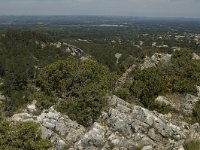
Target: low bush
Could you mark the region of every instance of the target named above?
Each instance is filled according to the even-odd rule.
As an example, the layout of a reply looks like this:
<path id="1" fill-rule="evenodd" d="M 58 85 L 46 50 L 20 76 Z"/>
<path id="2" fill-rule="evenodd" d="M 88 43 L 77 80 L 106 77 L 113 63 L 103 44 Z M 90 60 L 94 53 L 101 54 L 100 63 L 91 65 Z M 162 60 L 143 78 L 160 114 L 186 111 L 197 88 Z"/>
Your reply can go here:
<path id="1" fill-rule="evenodd" d="M 50 96 L 46 94 L 43 92 L 36 92 L 32 94 L 31 99 L 32 100 L 36 100 L 37 102 L 36 104 L 37 108 L 41 109 L 39 110 L 47 109 L 54 105 L 58 102 L 57 98 L 53 96 Z"/>
<path id="2" fill-rule="evenodd" d="M 194 122 L 196 122 L 200 123 L 200 101 L 198 101 L 195 105 L 193 109 L 192 120 L 192 122 L 196 123 Z"/>
<path id="3" fill-rule="evenodd" d="M 145 107 L 152 107 L 150 106 L 154 103 L 154 99 L 165 90 L 165 86 L 164 81 L 162 77 L 162 75 L 159 69 L 152 67 L 154 68 L 148 68 L 143 70 L 139 70 L 139 69 L 134 72 L 134 79 L 133 83 L 131 87 L 131 92 L 136 98 L 140 99 L 142 103 L 143 103 Z"/>
<path id="4" fill-rule="evenodd" d="M 29 98 L 29 96 L 31 93 L 27 90 L 22 91 L 18 91 L 14 90 L 10 95 L 9 93 L 9 97 L 6 97 L 8 98 L 4 101 L 4 105 L 3 110 L 6 116 L 11 116 L 20 109 L 25 107 L 27 104 L 31 102 Z"/>
<path id="5" fill-rule="evenodd" d="M 186 142 L 184 145 L 185 150 L 200 150 L 200 141 L 188 141 L 190 142 Z"/>
<path id="6" fill-rule="evenodd" d="M 53 145 L 49 142 L 51 141 L 43 140 L 41 137 L 41 133 L 39 129 L 39 125 L 35 123 L 31 122 L 21 122 L 13 123 L 6 121 L 2 121 L 1 119 L 0 126 L 0 149 L 3 150 L 23 150 L 21 149 L 28 150 L 44 150 L 49 148 Z"/>
<path id="7" fill-rule="evenodd" d="M 127 100 L 130 96 L 131 95 L 129 89 L 127 88 L 120 88 L 115 92 L 117 96 L 125 100 Z"/>
<path id="8" fill-rule="evenodd" d="M 151 105 L 151 109 L 153 109 L 160 113 L 165 114 L 167 114 L 171 112 L 176 112 L 178 111 L 174 108 L 173 108 L 169 105 L 164 104 L 162 103 L 156 102 L 154 101 Z"/>

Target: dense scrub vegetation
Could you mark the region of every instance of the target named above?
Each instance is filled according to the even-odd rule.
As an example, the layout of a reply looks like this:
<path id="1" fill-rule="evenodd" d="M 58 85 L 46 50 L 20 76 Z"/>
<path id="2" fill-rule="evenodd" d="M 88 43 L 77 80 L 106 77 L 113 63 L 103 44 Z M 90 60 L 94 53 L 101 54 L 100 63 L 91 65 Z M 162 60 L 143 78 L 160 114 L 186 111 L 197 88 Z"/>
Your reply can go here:
<path id="1" fill-rule="evenodd" d="M 131 95 L 136 98 L 146 107 L 152 109 L 156 109 L 160 112 L 164 112 L 163 111 L 164 106 L 162 106 L 154 102 L 155 98 L 159 95 L 169 93 L 173 93 L 186 94 L 186 93 L 195 94 L 197 93 L 196 85 L 200 85 L 199 78 L 200 80 L 200 62 L 197 60 L 192 60 L 192 52 L 186 49 L 182 49 L 181 51 L 175 51 L 172 55 L 171 62 L 167 64 L 163 64 L 162 62 L 156 67 L 149 68 L 142 70 L 139 68 L 134 70 L 132 74 L 133 79 L 132 83 L 129 83 L 124 87 L 118 91 L 118 95 L 124 98 L 129 98 L 130 100 Z M 195 110 L 194 113 L 198 118 L 199 110 L 198 112 L 198 105 Z M 165 110 L 170 109 L 166 106 Z"/>
<path id="2" fill-rule="evenodd" d="M 60 111 L 68 113 L 71 118 L 75 119 L 84 124 L 88 124 L 83 120 L 94 120 L 98 113 L 106 106 L 106 102 L 103 97 L 107 91 L 111 91 L 113 86 L 112 82 L 115 78 L 110 73 L 108 69 L 94 61 L 89 61 L 81 62 L 77 59 L 73 58 L 65 59 L 68 57 L 61 48 L 55 48 L 47 43 L 55 42 L 59 39 L 52 38 L 45 35 L 29 31 L 9 30 L 0 37 L 0 75 L 4 82 L 1 88 L 4 94 L 8 97 L 4 104 L 4 111 L 7 115 L 11 115 L 26 104 L 34 99 L 38 99 L 37 107 L 41 109 L 47 108 L 59 102 L 61 107 L 57 107 Z M 160 106 L 153 101 L 157 96 L 163 93 L 189 93 L 193 94 L 197 92 L 195 85 L 200 85 L 200 62 L 192 59 L 192 53 L 186 49 L 174 52 L 170 63 L 166 64 L 161 63 L 155 68 L 150 68 L 142 70 L 136 69 L 133 73 L 133 82 L 129 82 L 127 86 L 122 88 L 117 91 L 119 96 L 125 99 L 138 99 L 144 106 L 152 109 L 156 108 L 161 110 L 164 106 Z M 151 47 L 152 52 L 146 48 L 142 50 L 135 47 L 134 50 L 130 43 L 124 43 L 125 39 L 120 39 L 112 35 L 106 42 L 103 37 L 89 42 L 78 41 L 71 42 L 76 44 L 94 56 L 98 61 L 106 65 L 112 70 L 118 72 L 123 72 L 133 64 L 141 63 L 141 59 L 146 55 L 151 55 L 154 51 Z M 122 53 L 119 64 L 116 64 L 116 59 L 114 56 L 116 52 Z M 37 77 L 37 86 L 43 90 L 37 92 L 34 86 Z M 113 39 L 111 37 L 114 37 L 114 42 L 108 42 Z M 127 35 L 130 38 L 135 35 Z M 41 47 L 41 44 L 45 44 L 45 47 Z M 66 99 L 59 101 L 58 98 Z M 62 61 L 55 62 L 58 60 L 66 60 Z M 87 102 L 87 108 L 85 105 Z"/>
<path id="3" fill-rule="evenodd" d="M 131 89 L 131 93 L 138 98 L 139 98 L 144 105 L 144 106 L 148 107 L 152 103 L 154 98 L 164 91 L 165 87 L 164 82 L 163 83 L 164 79 L 160 76 L 162 76 L 161 71 L 156 68 L 148 68 L 150 69 L 140 70 L 135 71 L 133 84 L 132 83 Z"/>
<path id="4" fill-rule="evenodd" d="M 119 73 L 125 71 L 124 67 L 126 62 L 126 67 L 131 67 L 129 66 L 133 64 L 132 62 L 140 61 L 144 56 L 145 54 L 145 52 L 136 47 L 134 47 L 131 43 L 127 42 L 121 43 L 116 42 L 112 43 L 111 41 L 105 41 L 97 40 L 89 42 L 75 41 L 71 40 L 73 41 L 68 41 L 71 43 L 78 46 L 79 47 L 89 54 L 93 56 L 97 61 L 102 63 L 109 67 L 111 70 Z M 116 64 L 116 60 L 115 55 L 117 53 L 123 54 L 122 55 L 119 60 L 119 64 Z"/>
<path id="5" fill-rule="evenodd" d="M 115 75 L 111 73 L 108 68 L 92 60 L 83 61 L 83 62 L 75 58 L 68 58 L 68 55 L 64 52 L 62 48 L 56 48 L 52 46 L 49 43 L 58 41 L 57 39 L 48 37 L 44 35 L 29 31 L 8 30 L 0 39 L 0 74 L 4 84 L 1 87 L 2 93 L 8 97 L 3 104 L 3 110 L 6 115 L 10 116 L 21 108 L 22 108 L 36 98 L 38 101 L 37 106 L 42 110 L 55 104 L 59 110 L 68 114 L 73 119 L 86 126 L 92 123 L 99 115 L 102 109 L 107 106 L 105 95 L 114 88 Z M 64 99 L 62 101 L 58 101 L 58 98 Z M 37 90 L 41 88 L 42 92 Z M 37 83 L 37 88 L 35 83 Z"/>
<path id="6" fill-rule="evenodd" d="M 8 30 L 0 39 L 0 69 L 1 75 L 5 75 L 8 79 L 4 81 L 7 82 L 14 82 L 11 84 L 7 84 L 9 90 L 10 88 L 19 90 L 20 89 L 24 89 L 24 88 L 27 84 L 27 80 L 30 79 L 34 78 L 34 77 L 36 70 L 35 65 L 39 68 L 44 66 L 49 63 L 54 61 L 58 56 L 59 53 L 61 53 L 61 50 L 51 47 L 47 46 L 46 48 L 42 48 L 39 44 L 35 44 L 39 41 L 45 44 L 48 42 L 52 42 L 56 40 L 54 39 L 49 37 L 41 34 L 29 31 Z"/>
<path id="7" fill-rule="evenodd" d="M 0 122 L 0 149 L 3 150 L 20 150 L 24 149 L 29 150 L 44 150 L 49 148 L 53 146 L 52 145 L 50 142 L 51 141 L 43 140 L 41 137 L 41 133 L 38 124 L 31 122 L 20 122 L 14 123 L 1 119 Z"/>
<path id="8" fill-rule="evenodd" d="M 168 93 L 176 93 L 183 94 L 187 93 L 196 94 L 196 85 L 200 85 L 200 62 L 192 59 L 192 52 L 199 53 L 200 45 L 196 43 L 195 36 L 200 30 L 198 22 L 184 22 L 168 21 L 156 20 L 152 21 L 148 20 L 139 20 L 120 18 L 104 18 L 94 17 L 89 19 L 85 18 L 78 20 L 72 18 L 67 21 L 63 17 L 54 19 L 47 17 L 40 19 L 45 23 L 41 25 L 37 24 L 38 20 L 30 19 L 27 26 L 26 18 L 22 17 L 22 25 L 19 20 L 12 17 L 15 23 L 20 25 L 15 27 L 21 28 L 25 27 L 39 32 L 16 30 L 3 30 L 8 28 L 8 24 L 3 23 L 6 19 L 10 24 L 10 20 L 8 16 L 1 20 L 0 29 L 5 31 L 0 34 L 0 94 L 6 95 L 6 100 L 3 100 L 0 106 L 3 115 L 10 116 L 19 111 L 34 100 L 37 100 L 36 106 L 38 110 L 48 109 L 49 107 L 53 106 L 59 111 L 66 114 L 72 119 L 85 126 L 91 125 L 99 116 L 101 111 L 107 108 L 106 94 L 109 94 L 115 86 L 114 84 L 116 77 L 109 69 L 120 74 L 125 72 L 130 66 L 134 64 L 138 65 L 146 55 L 150 56 L 156 52 L 172 53 L 174 47 L 188 48 L 193 51 L 184 50 L 174 52 L 170 63 L 166 64 L 161 63 L 156 67 L 141 70 L 138 68 L 134 71 L 126 85 L 117 91 L 118 96 L 131 102 L 138 103 L 150 109 L 155 109 L 163 114 L 169 111 L 175 111 L 169 106 L 159 104 L 154 101 L 157 96 Z M 22 122 L 15 123 L 0 119 L 0 149 L 5 150 L 19 150 L 23 149 L 32 150 L 42 150 L 50 148 L 52 146 L 49 141 L 42 140 L 38 124 L 29 122 L 22 123 Z M 93 57 L 97 62 L 92 60 L 80 61 L 78 58 L 70 57 L 66 54 L 63 47 L 59 48 L 50 45 L 49 43 L 62 40 L 54 37 L 60 37 L 66 42 L 77 46 Z M 200 150 L 200 145 L 198 141 L 189 141 L 183 146 L 187 150 Z M 200 122 L 200 102 L 197 102 L 193 111 L 193 122 Z M 115 53 L 123 54 L 118 63 L 116 63 Z M 121 25 L 117 27 L 107 26 L 101 26 L 102 24 L 115 25 Z M 176 39 L 177 34 L 185 37 L 178 40 Z M 157 47 L 155 46 L 167 45 L 168 47 Z M 46 34 L 40 34 L 41 32 Z"/>
<path id="9" fill-rule="evenodd" d="M 195 105 L 193 109 L 193 111 L 192 122 L 195 123 L 197 122 L 200 123 L 200 101 L 198 101 Z"/>
<path id="10" fill-rule="evenodd" d="M 28 102 L 28 97 L 32 92 L 29 91 L 28 86 L 35 78 L 40 68 L 44 67 L 44 66 L 57 60 L 66 57 L 66 54 L 62 50 L 49 45 L 48 43 L 57 41 L 57 39 L 49 37 L 45 35 L 30 31 L 9 30 L 0 36 L 0 76 L 3 80 L 4 84 L 1 88 L 4 94 L 9 97 L 5 103 L 4 111 L 10 115 L 18 109 Z M 46 45 L 46 47 L 41 47 L 41 44 Z"/>
<path id="11" fill-rule="evenodd" d="M 56 62 L 42 69 L 38 76 L 38 85 L 47 95 L 51 95 L 57 97 L 62 98 L 57 107 L 59 111 L 66 113 L 73 119 L 86 126 L 91 124 L 96 119 L 97 119 L 101 112 L 101 110 L 107 106 L 107 102 L 105 96 L 108 92 L 112 90 L 114 83 L 115 79 L 115 75 L 111 73 L 108 68 L 92 60 L 81 61 L 81 60 L 73 58 L 68 58 L 68 59 Z"/>
<path id="12" fill-rule="evenodd" d="M 200 141 L 189 141 L 185 143 L 184 146 L 185 150 L 199 150 L 200 148 Z"/>

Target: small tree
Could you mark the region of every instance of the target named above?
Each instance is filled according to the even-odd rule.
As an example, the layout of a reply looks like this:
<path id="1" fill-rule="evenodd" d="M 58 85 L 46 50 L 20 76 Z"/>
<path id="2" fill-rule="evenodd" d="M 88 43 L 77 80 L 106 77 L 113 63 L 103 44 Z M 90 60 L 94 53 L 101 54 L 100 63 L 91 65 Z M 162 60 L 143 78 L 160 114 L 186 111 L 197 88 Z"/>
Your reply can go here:
<path id="1" fill-rule="evenodd" d="M 70 57 L 69 59 L 59 61 L 48 66 L 42 69 L 38 77 L 38 84 L 47 94 L 51 95 L 55 95 L 63 99 L 60 103 L 57 108 L 61 111 L 66 113 L 73 119 L 86 126 L 90 125 L 100 114 L 101 110 L 108 104 L 105 98 L 106 93 L 110 91 L 114 87 L 115 75 L 110 72 L 108 68 L 100 64 L 95 61 L 91 60 L 82 61 L 78 59 Z"/>

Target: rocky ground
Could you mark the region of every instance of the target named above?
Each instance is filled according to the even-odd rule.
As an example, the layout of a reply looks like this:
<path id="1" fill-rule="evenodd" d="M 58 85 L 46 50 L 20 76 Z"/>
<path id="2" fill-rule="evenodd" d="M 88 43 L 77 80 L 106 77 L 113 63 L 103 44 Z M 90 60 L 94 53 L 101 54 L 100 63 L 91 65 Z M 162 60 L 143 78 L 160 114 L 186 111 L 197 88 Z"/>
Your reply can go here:
<path id="1" fill-rule="evenodd" d="M 158 96 L 155 101 L 168 105 L 180 112 L 182 112 L 180 116 L 179 112 L 175 115 L 170 113 L 164 115 L 155 111 L 151 111 L 138 105 L 128 103 L 114 95 L 108 98 L 109 105 L 109 109 L 101 114 L 98 120 L 90 128 L 86 128 L 76 122 L 71 120 L 69 117 L 58 112 L 52 106 L 49 110 L 44 110 L 39 115 L 35 115 L 37 111 L 36 104 L 36 100 L 31 104 L 21 113 L 13 115 L 9 120 L 16 121 L 33 121 L 38 123 L 41 125 L 42 137 L 45 139 L 49 139 L 54 145 L 53 150 L 63 150 L 67 149 L 72 150 L 145 150 L 184 150 L 183 144 L 188 141 L 193 140 L 200 140 L 200 126 L 198 123 L 194 124 L 190 124 L 184 121 L 184 115 L 190 115 L 195 104 L 199 100 L 200 94 L 200 87 L 197 87 L 198 91 L 197 96 L 187 94 L 183 97 L 178 98 L 173 96 Z M 141 69 L 156 66 L 161 61 L 167 62 L 170 61 L 171 55 L 155 54 L 150 58 L 146 58 L 143 64 L 141 64 Z M 125 72 L 119 80 L 117 86 L 122 87 L 128 75 L 136 66 L 133 65 Z"/>
<path id="2" fill-rule="evenodd" d="M 54 142 L 54 149 L 59 150 L 65 149 L 76 150 L 124 150 L 135 150 L 139 149 L 144 150 L 184 150 L 183 145 L 186 140 L 199 139 L 200 141 L 200 128 L 199 124 L 189 124 L 184 121 L 182 116 L 175 118 L 170 113 L 165 115 L 158 113 L 155 111 L 151 111 L 140 106 L 128 103 L 114 95 L 108 98 L 110 108 L 107 112 L 103 112 L 99 119 L 90 128 L 86 128 L 76 122 L 71 120 L 69 117 L 58 112 L 52 107 L 38 115 L 34 115 L 34 112 L 38 110 L 35 106 L 35 102 L 32 104 L 27 106 L 27 109 L 22 113 L 16 114 L 10 119 L 13 121 L 33 121 L 41 124 L 42 137 L 45 139 L 50 139 L 53 144 Z M 191 95 L 186 95 L 184 102 L 179 108 L 188 112 L 192 109 L 192 104 L 195 103 L 198 98 Z M 165 97 L 159 97 L 156 99 L 162 99 L 162 98 L 170 103 Z M 189 108 L 189 104 L 191 104 Z"/>
<path id="3" fill-rule="evenodd" d="M 14 115 L 8 119 L 14 122 L 19 121 L 33 121 L 38 123 L 41 125 L 42 139 L 49 139 L 54 145 L 53 150 L 67 150 L 65 149 L 74 150 L 140 150 L 184 150 L 183 145 L 186 141 L 195 140 L 200 140 L 200 126 L 198 123 L 194 124 L 190 124 L 185 121 L 183 116 L 177 113 L 176 115 L 169 113 L 164 115 L 155 111 L 151 111 L 138 105 L 128 103 L 114 95 L 108 98 L 109 105 L 109 109 L 101 114 L 98 120 L 91 127 L 87 128 L 70 119 L 68 116 L 56 111 L 53 106 L 47 110 L 44 110 L 38 114 L 38 110 L 36 106 L 37 101 L 33 101 L 32 104 L 27 105 L 27 108 L 22 112 Z M 197 87 L 198 91 L 197 96 L 186 94 L 179 102 L 175 102 L 173 97 L 167 96 L 160 96 L 155 99 L 155 101 L 168 105 L 186 115 L 191 115 L 193 107 L 200 97 L 200 87 Z M 154 54 L 151 58 L 146 58 L 143 64 L 140 65 L 141 69 L 155 66 L 161 61 L 167 62 L 170 61 L 171 55 Z M 133 65 L 125 72 L 119 80 L 117 86 L 119 87 L 123 86 L 128 75 L 136 67 Z M 5 97 L 0 92 L 0 103 Z M 74 47 L 68 49 L 68 52 L 74 52 Z"/>

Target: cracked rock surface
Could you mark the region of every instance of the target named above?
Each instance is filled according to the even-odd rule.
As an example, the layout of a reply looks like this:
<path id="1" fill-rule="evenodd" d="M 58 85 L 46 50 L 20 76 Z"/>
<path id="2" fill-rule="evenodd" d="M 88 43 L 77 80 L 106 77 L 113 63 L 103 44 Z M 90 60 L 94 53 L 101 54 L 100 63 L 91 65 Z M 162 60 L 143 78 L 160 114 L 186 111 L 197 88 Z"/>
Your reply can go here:
<path id="1" fill-rule="evenodd" d="M 189 139 L 200 139 L 200 128 L 199 124 L 191 125 L 183 121 L 176 120 L 172 120 L 166 115 L 161 114 L 155 111 L 151 111 L 145 108 L 125 102 L 125 101 L 113 95 L 114 96 L 109 97 L 109 103 L 110 107 L 108 111 L 102 113 L 97 122 L 94 123 L 90 128 L 86 128 L 76 122 L 71 120 L 69 117 L 58 112 L 52 107 L 48 110 L 44 110 L 39 116 L 35 116 L 29 111 L 24 112 L 19 114 L 15 114 L 11 119 L 14 121 L 33 121 L 37 122 L 41 124 L 42 138 L 50 140 L 54 145 L 53 150 L 63 150 L 67 149 L 72 150 L 136 150 L 140 149 L 145 150 L 184 150 L 183 145 L 184 142 Z M 192 97 L 188 94 L 186 97 L 186 103 L 189 98 L 191 102 L 196 99 L 196 97 Z"/>

